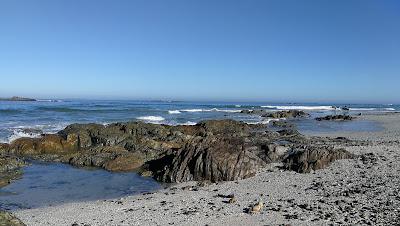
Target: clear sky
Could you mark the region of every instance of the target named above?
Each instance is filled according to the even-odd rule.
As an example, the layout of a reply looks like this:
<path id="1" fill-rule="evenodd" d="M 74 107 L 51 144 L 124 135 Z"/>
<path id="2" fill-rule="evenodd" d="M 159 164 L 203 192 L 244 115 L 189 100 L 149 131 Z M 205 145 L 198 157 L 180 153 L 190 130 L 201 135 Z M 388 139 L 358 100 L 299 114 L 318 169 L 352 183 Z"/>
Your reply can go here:
<path id="1" fill-rule="evenodd" d="M 0 0 L 0 96 L 16 95 L 43 98 L 153 99 L 208 100 L 302 101 L 322 102 L 327 101 L 369 102 L 400 102 L 400 1 L 396 0 L 317 0 L 313 1 L 303 0 L 180 0 L 25 0 Z"/>

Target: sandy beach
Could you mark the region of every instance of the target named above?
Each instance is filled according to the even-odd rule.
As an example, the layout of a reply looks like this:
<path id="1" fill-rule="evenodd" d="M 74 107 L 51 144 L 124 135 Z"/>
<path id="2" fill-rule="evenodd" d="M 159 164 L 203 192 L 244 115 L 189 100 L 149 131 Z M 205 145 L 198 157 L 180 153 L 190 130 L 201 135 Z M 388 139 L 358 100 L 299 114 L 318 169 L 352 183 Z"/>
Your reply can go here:
<path id="1" fill-rule="evenodd" d="M 271 164 L 260 172 L 254 177 L 242 180 L 206 185 L 193 182 L 176 184 L 155 193 L 126 197 L 120 199 L 73 203 L 34 209 L 20 210 L 13 213 L 27 225 L 287 225 L 330 225 L 334 224 L 361 225 L 395 225 L 400 223 L 400 198 L 399 194 L 400 186 L 400 166 L 398 162 L 400 158 L 400 114 L 390 113 L 377 115 L 363 115 L 360 120 L 371 120 L 379 122 L 385 129 L 378 132 L 345 133 L 331 134 L 314 134 L 318 136 L 343 137 L 362 142 L 350 142 L 344 146 L 347 150 L 360 156 L 354 159 L 336 161 L 327 168 L 307 174 L 302 174 L 290 171 L 284 171 L 279 168 L 279 164 Z M 264 202 L 264 207 L 260 213 L 252 214 L 247 213 L 246 209 L 260 201 Z M 229 202 L 229 195 L 234 195 L 235 199 L 234 203 Z"/>

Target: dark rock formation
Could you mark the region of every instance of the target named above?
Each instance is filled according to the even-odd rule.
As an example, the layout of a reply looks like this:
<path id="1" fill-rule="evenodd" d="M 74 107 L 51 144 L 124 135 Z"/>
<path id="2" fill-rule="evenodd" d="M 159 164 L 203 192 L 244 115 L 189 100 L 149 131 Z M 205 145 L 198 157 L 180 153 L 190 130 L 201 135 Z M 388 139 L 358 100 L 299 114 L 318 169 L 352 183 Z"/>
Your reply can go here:
<path id="1" fill-rule="evenodd" d="M 0 98 L 0 101 L 36 101 L 35 99 L 22 97 L 14 96 L 10 98 Z"/>
<path id="2" fill-rule="evenodd" d="M 294 151 L 284 160 L 285 168 L 291 170 L 301 173 L 308 173 L 314 170 L 322 169 L 330 165 L 334 161 L 340 159 L 344 159 L 353 158 L 354 156 L 346 150 L 342 149 L 335 150 L 330 147 L 309 147 L 306 149 L 298 149 Z"/>
<path id="3" fill-rule="evenodd" d="M 283 121 L 282 120 L 278 121 L 273 121 L 272 120 L 271 125 L 275 127 L 288 128 L 292 128 L 296 127 L 296 125 L 288 122 L 287 121 Z"/>
<path id="4" fill-rule="evenodd" d="M 279 111 L 271 113 L 270 113 L 263 115 L 263 117 L 274 118 L 291 118 L 304 117 L 308 117 L 309 115 L 309 114 L 303 111 L 297 110 L 290 110 L 286 111 Z"/>
<path id="5" fill-rule="evenodd" d="M 303 111 L 297 110 L 279 111 L 272 112 L 261 109 L 257 109 L 253 110 L 242 110 L 241 113 L 246 114 L 251 114 L 260 115 L 261 117 L 274 118 L 291 118 L 304 117 L 308 117 L 309 115 L 309 114 Z"/>
<path id="6" fill-rule="evenodd" d="M 317 121 L 349 121 L 354 119 L 356 117 L 354 117 L 347 115 L 327 115 L 329 116 L 321 117 L 316 118 Z"/>
<path id="7" fill-rule="evenodd" d="M 325 154 L 312 154 L 300 157 L 310 162 L 305 169 L 310 166 L 314 169 L 325 167 L 327 161 L 333 161 L 334 150 L 326 147 L 327 141 L 305 138 L 295 130 L 291 129 L 276 132 L 268 131 L 258 125 L 248 125 L 242 122 L 230 120 L 211 120 L 198 123 L 193 126 L 173 126 L 149 124 L 141 122 L 116 123 L 105 126 L 96 124 L 72 124 L 57 134 L 43 135 L 39 138 L 20 138 L 11 143 L 0 146 L 8 155 L 51 161 L 58 161 L 78 166 L 91 166 L 100 167 L 112 171 L 137 171 L 147 175 L 153 175 L 157 180 L 167 182 L 180 182 L 194 180 L 207 180 L 211 181 L 234 180 L 251 177 L 261 168 L 265 167 L 268 163 L 284 161 L 288 162 L 288 168 L 303 172 L 308 170 L 299 170 L 295 166 L 297 162 L 290 153 L 298 147 L 303 147 L 304 151 L 318 149 Z M 321 163 L 311 165 L 315 161 L 319 161 L 321 159 Z M 299 113 L 290 113 L 294 115 L 299 115 Z"/>
<path id="8" fill-rule="evenodd" d="M 25 162 L 21 159 L 17 157 L 13 156 L 9 156 L 5 151 L 8 147 L 8 145 L 6 144 L 0 144 L 0 187 L 4 186 L 10 183 L 10 181 L 15 180 L 21 177 L 22 173 L 21 169 L 25 164 Z"/>

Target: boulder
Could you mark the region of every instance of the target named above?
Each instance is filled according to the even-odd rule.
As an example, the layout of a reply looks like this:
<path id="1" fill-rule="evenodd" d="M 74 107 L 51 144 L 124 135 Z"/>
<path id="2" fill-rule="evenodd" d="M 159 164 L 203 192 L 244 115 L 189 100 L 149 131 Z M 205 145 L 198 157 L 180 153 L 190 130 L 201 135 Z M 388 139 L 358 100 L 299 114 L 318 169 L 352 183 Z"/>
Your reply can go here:
<path id="1" fill-rule="evenodd" d="M 331 147 L 308 147 L 296 150 L 290 154 L 284 161 L 284 165 L 286 169 L 295 171 L 301 173 L 308 173 L 314 170 L 322 169 L 330 165 L 334 161 L 340 159 L 346 159 L 353 158 L 354 155 L 343 149 L 334 149 Z"/>
<path id="2" fill-rule="evenodd" d="M 213 137 L 208 137 L 204 138 L 200 137 L 193 140 L 183 148 L 178 150 L 173 150 L 167 153 L 163 158 L 148 162 L 148 169 L 154 173 L 156 180 L 167 182 L 181 182 L 194 180 L 225 181 L 237 180 L 253 176 L 259 170 L 267 165 L 264 161 L 252 152 L 244 150 L 244 144 L 242 140 L 233 138 L 229 139 L 224 139 Z"/>

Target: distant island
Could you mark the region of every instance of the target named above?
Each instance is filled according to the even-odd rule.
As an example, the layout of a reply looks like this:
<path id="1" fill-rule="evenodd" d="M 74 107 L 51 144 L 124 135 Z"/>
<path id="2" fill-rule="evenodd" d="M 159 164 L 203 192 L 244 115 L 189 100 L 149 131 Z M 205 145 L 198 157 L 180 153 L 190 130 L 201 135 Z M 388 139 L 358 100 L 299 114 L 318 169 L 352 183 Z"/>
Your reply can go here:
<path id="1" fill-rule="evenodd" d="M 10 98 L 0 98 L 0 101 L 38 101 L 35 99 L 22 97 L 14 96 Z"/>

